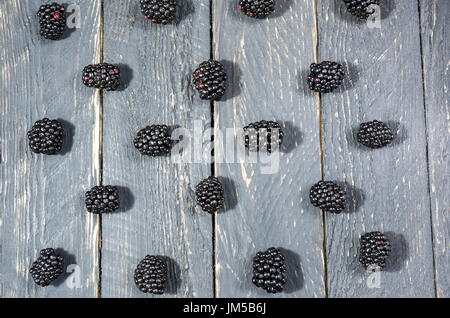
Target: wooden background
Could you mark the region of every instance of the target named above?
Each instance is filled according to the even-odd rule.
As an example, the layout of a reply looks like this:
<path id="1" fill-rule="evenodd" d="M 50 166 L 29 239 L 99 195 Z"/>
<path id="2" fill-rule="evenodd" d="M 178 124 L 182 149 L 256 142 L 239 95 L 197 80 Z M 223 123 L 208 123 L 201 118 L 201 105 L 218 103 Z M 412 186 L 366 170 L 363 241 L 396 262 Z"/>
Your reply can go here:
<path id="1" fill-rule="evenodd" d="M 176 24 L 156 26 L 143 19 L 137 0 L 71 0 L 80 10 L 80 28 L 69 30 L 61 41 L 52 42 L 40 39 L 36 14 L 41 1 L 5 0 L 0 2 L 0 113 L 0 297 L 155 297 L 138 292 L 133 279 L 134 266 L 147 254 L 164 255 L 169 263 L 169 283 L 165 297 L 450 297 L 449 264 L 449 108 L 449 39 L 450 0 L 384 0 L 381 12 L 380 28 L 371 28 L 348 14 L 342 0 L 277 0 L 277 14 L 265 20 L 250 19 L 237 11 L 235 0 L 180 0 Z M 286 136 L 276 173 L 264 174 L 264 163 L 237 162 L 225 163 L 226 148 L 216 147 L 213 156 L 217 162 L 176 163 L 169 158 L 144 158 L 133 148 L 132 139 L 137 130 L 149 124 L 161 123 L 194 131 L 194 127 L 234 133 L 248 123 L 265 119 L 282 122 Z M 282 248 L 289 265 L 286 292 L 272 296 L 251 284 L 251 256 L 272 246 Z M 394 246 L 392 260 L 379 277 L 379 288 L 368 288 L 367 280 L 374 277 L 363 270 L 357 260 L 358 237 L 363 231 L 386 231 Z M 189 80 L 196 65 L 212 56 L 224 64 L 230 80 L 225 100 L 213 104 L 199 99 Z M 33 123 L 44 116 L 62 120 L 67 133 L 63 154 L 55 156 L 34 155 L 28 148 L 26 133 Z M 341 90 L 321 96 L 308 90 L 305 78 L 312 61 L 334 60 L 344 63 L 348 76 Z M 347 210 L 340 215 L 325 215 L 309 204 L 309 187 L 322 178 L 342 183 L 350 196 Z M 45 289 L 34 284 L 28 270 L 41 248 L 56 247 L 71 265 L 66 275 Z M 102 93 L 82 86 L 80 72 L 85 65 L 102 61 L 120 64 L 124 84 L 119 91 Z M 213 217 L 195 206 L 194 185 L 212 173 L 221 178 L 226 192 L 226 209 Z M 119 212 L 101 216 L 85 213 L 83 198 L 86 190 L 99 183 L 119 186 L 122 206 Z M 396 132 L 395 142 L 385 149 L 367 150 L 356 143 L 355 130 L 361 122 L 375 119 L 386 121 Z"/>

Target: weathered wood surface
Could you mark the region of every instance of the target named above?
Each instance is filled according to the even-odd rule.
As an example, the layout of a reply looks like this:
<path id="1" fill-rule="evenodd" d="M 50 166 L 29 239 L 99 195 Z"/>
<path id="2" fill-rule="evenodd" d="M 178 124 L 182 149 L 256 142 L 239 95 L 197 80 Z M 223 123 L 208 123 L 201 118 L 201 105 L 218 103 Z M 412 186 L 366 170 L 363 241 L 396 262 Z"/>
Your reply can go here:
<path id="1" fill-rule="evenodd" d="M 163 255 L 171 258 L 168 292 L 164 297 L 213 297 L 212 221 L 210 215 L 195 208 L 194 186 L 202 179 L 210 174 L 211 167 L 209 163 L 187 163 L 175 164 L 170 157 L 158 158 L 144 157 L 134 148 L 133 137 L 138 130 L 152 124 L 166 124 L 170 126 L 186 128 L 193 134 L 194 120 L 201 120 L 201 127 L 209 127 L 211 118 L 210 104 L 199 100 L 190 84 L 191 74 L 197 64 L 208 58 L 210 53 L 210 22 L 209 18 L 210 2 L 205 0 L 180 1 L 177 23 L 163 26 L 157 26 L 144 19 L 140 11 L 138 1 L 120 0 L 105 0 L 104 5 L 104 62 L 119 63 L 127 87 L 118 92 L 104 94 L 103 105 L 103 183 L 120 186 L 125 207 L 118 213 L 103 216 L 102 233 L 102 297 L 149 297 L 139 291 L 135 285 L 133 276 L 136 265 L 146 254 Z"/>
<path id="2" fill-rule="evenodd" d="M 320 1 L 318 9 L 319 39 L 319 57 L 321 61 L 329 59 L 344 62 L 349 75 L 344 87 L 334 93 L 323 95 L 322 100 L 324 171 L 324 179 L 344 182 L 351 201 L 347 212 L 340 215 L 326 215 L 328 290 L 330 297 L 435 297 L 427 167 L 426 144 L 418 5 L 417 1 L 406 0 L 390 2 L 393 7 L 382 9 L 381 29 L 369 28 L 347 14 L 344 6 L 334 1 Z M 393 260 L 381 274 L 379 288 L 369 288 L 366 282 L 369 276 L 358 263 L 358 240 L 361 233 L 375 230 L 387 232 L 393 242 Z M 378 119 L 386 122 L 393 127 L 396 136 L 393 144 L 383 149 L 371 150 L 364 148 L 357 143 L 355 130 L 361 122 Z"/>
<path id="3" fill-rule="evenodd" d="M 100 53 L 100 1 L 83 0 L 73 2 L 78 5 L 82 14 L 81 28 L 70 30 L 63 40 L 55 42 L 41 39 L 36 15 L 40 1 L 9 0 L 0 2 L 0 45 L 1 49 L 0 76 L 1 149 L 0 216 L 0 297 L 93 297 L 97 296 L 98 268 L 98 222 L 96 217 L 84 212 L 83 193 L 91 184 L 95 184 L 99 173 L 97 144 L 95 140 L 95 110 L 99 105 L 99 96 L 81 84 L 80 71 L 84 65 L 97 61 Z M 62 249 L 61 253 L 66 256 L 66 265 L 76 264 L 80 285 L 69 287 L 66 283 L 74 278 L 64 274 L 54 285 L 44 288 L 35 285 L 28 271 L 32 263 L 39 256 L 39 250 L 47 247 Z M 26 134 L 34 122 L 45 117 L 63 120 L 66 136 L 63 154 L 53 156 L 35 155 L 29 149 Z"/>
<path id="4" fill-rule="evenodd" d="M 304 73 L 315 59 L 314 53 L 316 44 L 314 1 L 277 1 L 277 14 L 269 19 L 257 20 L 245 16 L 238 12 L 235 1 L 215 1 L 213 14 L 214 28 L 214 58 L 225 63 L 229 77 L 228 95 L 225 101 L 216 103 L 214 121 L 216 130 L 225 133 L 225 129 L 230 128 L 237 134 L 239 129 L 252 122 L 263 120 L 276 120 L 282 124 L 286 137 L 278 158 L 273 158 L 273 163 L 279 164 L 279 168 L 265 173 L 260 169 L 269 167 L 267 162 L 252 163 L 246 162 L 216 164 L 216 175 L 224 180 L 227 208 L 216 216 L 216 289 L 218 297 L 274 297 L 252 285 L 252 258 L 257 252 L 273 246 L 283 248 L 287 258 L 289 279 L 285 293 L 277 294 L 275 297 L 325 297 L 325 283 L 323 253 L 323 228 L 321 211 L 311 207 L 308 197 L 309 187 L 321 178 L 318 97 L 310 92 L 304 79 Z M 226 156 L 231 149 L 216 149 L 216 159 Z"/>
<path id="5" fill-rule="evenodd" d="M 433 1 L 421 1 L 420 6 L 421 26 L 423 57 L 424 84 L 425 90 L 425 103 L 427 119 L 428 148 L 430 188 L 432 218 L 433 224 L 435 264 L 436 270 L 436 291 L 438 297 L 450 297 L 450 282 L 449 278 L 450 264 L 449 252 L 450 232 L 450 224 L 449 215 L 450 209 L 449 184 L 449 155 L 448 151 L 450 130 L 449 125 L 450 114 L 449 109 L 449 67 L 450 63 L 449 50 L 449 40 L 448 25 L 450 21 L 450 1 L 443 0 Z"/>

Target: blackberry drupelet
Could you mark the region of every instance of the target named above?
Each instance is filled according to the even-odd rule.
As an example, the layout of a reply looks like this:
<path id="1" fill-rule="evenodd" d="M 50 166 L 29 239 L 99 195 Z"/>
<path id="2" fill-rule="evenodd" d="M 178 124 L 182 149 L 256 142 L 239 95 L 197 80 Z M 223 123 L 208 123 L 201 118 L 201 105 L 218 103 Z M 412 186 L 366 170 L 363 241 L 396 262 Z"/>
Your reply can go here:
<path id="1" fill-rule="evenodd" d="M 52 120 L 45 118 L 34 123 L 31 130 L 27 134 L 29 141 L 29 145 L 31 149 L 34 153 L 40 153 L 48 155 L 53 155 L 61 151 L 63 143 L 64 137 L 64 130 L 60 122 L 56 120 Z"/>
<path id="2" fill-rule="evenodd" d="M 317 207 L 327 212 L 339 214 L 344 210 L 345 206 L 346 193 L 343 188 L 339 185 L 331 181 L 318 181 L 310 190 L 310 200 L 313 206 Z"/>
<path id="3" fill-rule="evenodd" d="M 105 89 L 108 91 L 115 91 L 120 85 L 120 71 L 118 66 L 106 63 L 100 63 L 102 64 L 88 65 L 83 69 L 82 76 L 82 80 L 85 86 L 101 89 Z"/>
<path id="4" fill-rule="evenodd" d="M 138 288 L 144 293 L 163 294 L 165 289 L 167 277 L 167 266 L 165 262 L 161 257 L 155 256 L 147 255 L 136 267 L 134 276 L 135 282 Z"/>
<path id="5" fill-rule="evenodd" d="M 177 0 L 140 0 L 141 11 L 145 18 L 156 24 L 166 24 L 174 20 L 176 14 Z"/>
<path id="6" fill-rule="evenodd" d="M 196 201 L 198 205 L 200 205 L 204 212 L 214 213 L 220 209 L 224 206 L 224 201 L 223 188 L 220 182 L 216 177 L 210 176 L 199 183 L 196 187 L 195 194 L 196 192 Z"/>
<path id="7" fill-rule="evenodd" d="M 393 134 L 390 128 L 384 123 L 377 120 L 366 122 L 361 124 L 357 136 L 358 142 L 368 147 L 375 149 L 383 147 L 391 143 L 393 139 Z"/>
<path id="8" fill-rule="evenodd" d="M 265 290 L 269 293 L 278 293 L 282 291 L 286 282 L 286 268 L 285 259 L 281 252 L 273 247 L 264 252 L 258 252 L 253 259 L 253 277 L 252 281 L 254 285 Z"/>
<path id="9" fill-rule="evenodd" d="M 170 138 L 169 130 L 168 126 L 164 125 L 151 125 L 139 131 L 134 139 L 134 143 L 135 147 L 139 150 L 141 154 L 145 155 L 154 156 L 159 156 L 168 154 L 170 152 L 173 142 Z"/>
<path id="10" fill-rule="evenodd" d="M 90 191 L 86 192 L 85 197 L 85 201 L 86 207 L 88 212 L 96 214 L 110 213 L 116 210 L 120 207 L 119 198 L 119 192 L 117 187 L 111 186 L 97 186 L 93 187 Z"/>
<path id="11" fill-rule="evenodd" d="M 307 79 L 308 84 L 310 89 L 317 92 L 323 93 L 327 93 L 331 92 L 337 88 L 342 84 L 344 77 L 345 73 L 343 65 L 335 62 L 325 61 L 318 64 L 314 63 L 310 65 L 310 73 Z"/>
<path id="12" fill-rule="evenodd" d="M 252 123 L 244 127 L 245 147 L 249 149 L 249 151 L 254 152 L 259 151 L 266 152 L 270 153 L 279 149 L 284 137 L 284 134 L 281 128 L 280 124 L 274 121 L 264 121 Z"/>
<path id="13" fill-rule="evenodd" d="M 209 61 L 202 62 L 197 69 L 193 72 L 193 83 L 195 87 L 198 91 L 201 99 L 206 100 L 213 100 L 218 101 L 222 98 L 225 93 L 227 76 L 224 67 L 220 62 L 213 60 L 207 60 Z"/>
<path id="14" fill-rule="evenodd" d="M 248 16 L 254 18 L 265 18 L 275 11 L 275 0 L 240 0 L 238 7 L 239 11 Z"/>
<path id="15" fill-rule="evenodd" d="M 64 269 L 64 261 L 62 257 L 57 255 L 53 248 L 51 248 L 41 249 L 39 258 L 35 261 L 33 263 L 30 269 L 30 273 L 34 280 L 36 284 L 43 287 L 48 286 L 51 282 L 55 280 L 63 273 Z"/>
<path id="16" fill-rule="evenodd" d="M 360 238 L 360 251 L 359 260 L 362 265 L 367 269 L 375 270 L 384 268 L 386 264 L 387 259 L 391 251 L 391 244 L 387 237 L 381 232 L 377 231 L 363 234 Z"/>
<path id="17" fill-rule="evenodd" d="M 381 1 L 377 0 L 344 0 L 345 3 L 347 7 L 347 10 L 353 15 L 363 20 L 367 20 L 371 15 L 375 13 L 375 9 L 371 8 L 371 6 L 375 5 L 379 6 Z"/>
<path id="18" fill-rule="evenodd" d="M 40 27 L 40 35 L 47 39 L 53 40 L 57 40 L 61 38 L 64 33 L 66 29 L 66 14 L 64 6 L 57 3 L 52 3 L 50 4 L 41 5 L 37 13 L 39 21 Z"/>

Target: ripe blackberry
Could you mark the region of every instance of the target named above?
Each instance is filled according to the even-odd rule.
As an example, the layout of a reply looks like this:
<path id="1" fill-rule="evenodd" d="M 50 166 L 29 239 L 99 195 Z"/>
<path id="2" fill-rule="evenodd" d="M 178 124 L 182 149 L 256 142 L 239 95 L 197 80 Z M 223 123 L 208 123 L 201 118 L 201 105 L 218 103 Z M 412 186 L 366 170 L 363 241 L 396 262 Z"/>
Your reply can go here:
<path id="1" fill-rule="evenodd" d="M 148 255 L 136 266 L 134 277 L 137 286 L 143 293 L 162 294 L 164 293 L 167 277 L 167 266 L 165 262 L 161 257 Z"/>
<path id="2" fill-rule="evenodd" d="M 40 35 L 47 39 L 53 40 L 57 40 L 61 38 L 65 31 L 66 27 L 66 14 L 64 6 L 57 3 L 52 3 L 50 4 L 41 5 L 37 13 L 39 19 L 40 29 Z"/>
<path id="3" fill-rule="evenodd" d="M 88 212 L 98 214 L 108 213 L 112 212 L 116 210 L 120 207 L 119 198 L 119 192 L 117 187 L 111 186 L 94 186 L 90 191 L 86 192 L 85 197 L 85 201 L 86 207 Z"/>
<path id="4" fill-rule="evenodd" d="M 339 185 L 333 182 L 329 181 L 318 181 L 310 190 L 310 200 L 313 206 L 317 207 L 327 212 L 339 214 L 345 207 L 345 196 L 346 194 L 343 188 Z"/>
<path id="5" fill-rule="evenodd" d="M 148 126 L 138 132 L 134 140 L 135 147 L 139 150 L 141 154 L 145 155 L 154 156 L 159 156 L 167 154 L 170 152 L 173 142 L 170 138 L 169 130 L 168 126 L 164 125 L 151 125 L 153 126 Z"/>
<path id="6" fill-rule="evenodd" d="M 347 10 L 353 15 L 363 20 L 367 20 L 371 15 L 375 13 L 375 9 L 370 9 L 372 8 L 371 6 L 375 5 L 379 6 L 381 1 L 377 0 L 344 0 L 345 3 L 347 7 Z"/>
<path id="7" fill-rule="evenodd" d="M 393 139 L 393 134 L 390 128 L 384 123 L 380 121 L 375 120 L 367 122 L 361 124 L 357 136 L 358 142 L 366 146 L 374 149 L 383 147 L 391 143 Z"/>
<path id="8" fill-rule="evenodd" d="M 310 65 L 310 73 L 307 79 L 308 84 L 310 89 L 317 92 L 323 93 L 327 93 L 331 92 L 342 84 L 345 74 L 343 65 L 335 62 L 325 61 L 318 64 L 314 63 Z"/>
<path id="9" fill-rule="evenodd" d="M 195 191 L 197 204 L 206 212 L 213 213 L 217 211 L 223 207 L 224 203 L 223 188 L 220 182 L 216 177 L 210 176 L 199 183 L 196 187 Z"/>
<path id="10" fill-rule="evenodd" d="M 176 10 L 177 4 L 176 0 L 140 0 L 141 8 L 142 13 L 146 19 L 148 19 L 152 22 L 158 24 L 166 24 L 174 20 L 176 14 Z"/>
<path id="11" fill-rule="evenodd" d="M 238 9 L 244 14 L 250 17 L 255 18 L 265 18 L 275 11 L 275 0 L 240 0 L 239 2 Z"/>
<path id="12" fill-rule="evenodd" d="M 225 93 L 227 76 L 224 67 L 220 62 L 213 60 L 207 60 L 209 61 L 202 62 L 197 69 L 193 72 L 193 83 L 195 87 L 198 91 L 201 99 L 206 100 L 213 100 L 218 101 L 222 98 Z"/>
<path id="13" fill-rule="evenodd" d="M 274 121 L 264 121 L 252 123 L 244 127 L 245 147 L 249 149 L 252 152 L 261 151 L 270 153 L 274 151 L 278 150 L 283 140 L 284 134 L 281 128 L 280 124 Z"/>
<path id="14" fill-rule="evenodd" d="M 359 241 L 360 245 L 360 253 L 359 260 L 362 265 L 367 269 L 372 269 L 373 271 L 384 268 L 388 257 L 391 251 L 391 243 L 382 232 L 377 231 L 373 232 L 366 233 L 361 236 Z"/>
<path id="15" fill-rule="evenodd" d="M 39 258 L 35 261 L 33 263 L 30 269 L 30 273 L 34 280 L 36 284 L 43 287 L 48 286 L 51 282 L 55 280 L 63 273 L 64 269 L 64 261 L 62 257 L 57 255 L 53 248 L 51 248 L 41 249 Z"/>
<path id="16" fill-rule="evenodd" d="M 82 76 L 82 80 L 85 86 L 101 89 L 105 89 L 108 91 L 116 91 L 120 84 L 120 71 L 118 66 L 106 63 L 100 63 L 102 64 L 88 65 L 83 69 Z"/>
<path id="17" fill-rule="evenodd" d="M 282 291 L 286 282 L 286 268 L 285 259 L 281 252 L 273 247 L 264 252 L 258 252 L 253 259 L 253 276 L 252 283 L 258 287 L 265 289 L 269 293 L 278 293 Z"/>
<path id="18" fill-rule="evenodd" d="M 29 145 L 31 149 L 34 153 L 40 153 L 48 155 L 53 155 L 61 151 L 63 143 L 64 137 L 64 130 L 60 122 L 56 120 L 52 120 L 45 118 L 34 123 L 31 130 L 27 134 L 29 141 Z"/>

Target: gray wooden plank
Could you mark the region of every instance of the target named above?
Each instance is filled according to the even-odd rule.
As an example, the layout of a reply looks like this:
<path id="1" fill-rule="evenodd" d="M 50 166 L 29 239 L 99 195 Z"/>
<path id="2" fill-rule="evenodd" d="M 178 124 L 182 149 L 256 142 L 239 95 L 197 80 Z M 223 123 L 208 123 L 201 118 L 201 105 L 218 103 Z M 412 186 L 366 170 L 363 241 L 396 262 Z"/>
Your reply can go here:
<path id="1" fill-rule="evenodd" d="M 265 20 L 255 20 L 240 14 L 235 1 L 214 1 L 214 57 L 226 64 L 230 82 L 227 100 L 216 103 L 214 120 L 216 132 L 230 128 L 236 135 L 239 129 L 252 122 L 263 120 L 276 120 L 282 123 L 286 135 L 284 144 L 279 155 L 279 168 L 266 174 L 260 169 L 268 164 L 261 163 L 241 162 L 216 164 L 216 175 L 224 179 L 227 209 L 216 217 L 216 288 L 218 297 L 325 297 L 323 250 L 323 225 L 320 211 L 314 211 L 308 199 L 309 186 L 321 178 L 318 97 L 309 92 L 306 83 L 300 80 L 313 60 L 316 45 L 314 0 L 308 1 L 277 1 L 277 14 Z M 288 282 L 284 292 L 276 295 L 268 294 L 252 284 L 252 257 L 258 252 L 272 246 L 283 248 L 287 258 L 288 268 Z M 229 148 L 216 149 L 216 159 L 229 155 Z"/>
<path id="2" fill-rule="evenodd" d="M 393 6 L 382 10 L 381 28 L 368 28 L 365 23 L 359 23 L 347 13 L 342 2 L 320 1 L 318 9 L 319 37 L 319 60 L 334 60 L 346 63 L 348 79 L 340 90 L 322 96 L 324 167 L 324 178 L 346 183 L 350 203 L 346 214 L 326 216 L 328 287 L 330 297 L 435 297 L 434 284 L 429 199 L 427 175 L 426 141 L 419 31 L 418 1 L 402 0 L 390 2 Z M 379 288 L 375 288 L 377 281 L 362 269 L 358 261 L 358 241 L 361 233 L 375 230 L 386 232 L 393 242 L 392 260 L 380 275 Z M 395 142 L 386 148 L 372 151 L 364 148 L 357 143 L 354 130 L 358 128 L 360 122 L 377 119 L 390 123 L 396 133 Z M 368 279 L 372 284 L 367 285 Z"/>
<path id="3" fill-rule="evenodd" d="M 425 101 L 427 121 L 429 169 L 431 205 L 434 240 L 434 250 L 436 273 L 436 288 L 438 297 L 450 297 L 450 282 L 448 273 L 450 269 L 449 247 L 450 235 L 450 222 L 449 218 L 450 206 L 450 201 L 448 193 L 449 183 L 449 158 L 448 147 L 450 142 L 449 137 L 449 95 L 448 91 L 449 83 L 449 70 L 450 60 L 448 55 L 450 51 L 448 27 L 450 20 L 450 2 L 445 0 L 420 1 L 424 80 L 425 90 Z"/>
<path id="4" fill-rule="evenodd" d="M 172 259 L 168 289 L 164 297 L 213 297 L 212 234 L 211 216 L 195 209 L 194 186 L 210 172 L 210 163 L 174 163 L 172 158 L 153 158 L 141 156 L 133 145 L 134 134 L 140 129 L 152 124 L 164 124 L 186 128 L 192 133 L 195 120 L 200 120 L 203 127 L 209 127 L 211 115 L 209 104 L 203 103 L 196 97 L 190 83 L 190 76 L 196 65 L 209 56 L 210 46 L 209 15 L 210 5 L 208 0 L 180 1 L 176 26 L 172 24 L 161 26 L 153 25 L 141 15 L 138 1 L 118 0 L 106 0 L 104 4 L 105 19 L 104 24 L 104 42 L 105 62 L 122 63 L 122 73 L 128 78 L 126 90 L 104 94 L 103 167 L 104 184 L 120 185 L 126 206 L 121 212 L 103 216 L 102 239 L 102 296 L 107 297 L 151 297 L 140 292 L 135 285 L 133 277 L 136 265 L 147 254 L 164 255 Z"/>
<path id="5" fill-rule="evenodd" d="M 0 297 L 93 297 L 97 295 L 98 273 L 97 218 L 84 212 L 83 195 L 88 185 L 96 182 L 99 170 L 96 164 L 99 154 L 94 142 L 95 120 L 95 110 L 99 105 L 99 96 L 82 86 L 79 75 L 83 66 L 93 62 L 100 56 L 100 1 L 80 0 L 72 2 L 79 6 L 81 17 L 81 28 L 70 30 L 63 40 L 52 42 L 41 39 L 36 15 L 40 1 L 9 0 L 0 2 L 0 45 L 1 49 L 0 76 L 0 111 L 2 118 L 0 125 L 1 140 L 0 187 Z M 39 250 L 48 247 L 60 249 L 66 258 L 66 265 L 75 264 L 79 279 L 79 285 L 67 273 L 53 285 L 43 288 L 35 285 L 28 271 L 31 264 L 39 254 Z M 63 120 L 66 131 L 66 141 L 62 154 L 54 156 L 35 155 L 29 149 L 26 134 L 33 123 L 44 117 Z M 68 286 L 69 281 L 76 284 Z"/>

